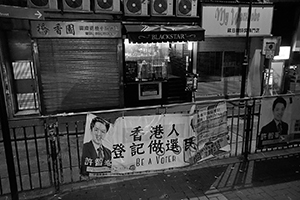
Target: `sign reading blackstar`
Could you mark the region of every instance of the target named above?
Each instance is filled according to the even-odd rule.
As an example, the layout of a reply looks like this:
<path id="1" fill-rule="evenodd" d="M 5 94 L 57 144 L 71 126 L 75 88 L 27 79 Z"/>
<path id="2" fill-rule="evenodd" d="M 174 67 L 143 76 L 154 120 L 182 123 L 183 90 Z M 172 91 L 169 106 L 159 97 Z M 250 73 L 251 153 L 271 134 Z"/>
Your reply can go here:
<path id="1" fill-rule="evenodd" d="M 129 39 L 130 42 L 138 43 L 167 42 L 178 42 L 195 41 L 199 41 L 204 40 L 204 29 L 198 26 L 187 26 L 183 25 L 179 26 L 158 26 L 138 25 L 125 25 L 125 27 L 127 31 L 127 35 Z"/>

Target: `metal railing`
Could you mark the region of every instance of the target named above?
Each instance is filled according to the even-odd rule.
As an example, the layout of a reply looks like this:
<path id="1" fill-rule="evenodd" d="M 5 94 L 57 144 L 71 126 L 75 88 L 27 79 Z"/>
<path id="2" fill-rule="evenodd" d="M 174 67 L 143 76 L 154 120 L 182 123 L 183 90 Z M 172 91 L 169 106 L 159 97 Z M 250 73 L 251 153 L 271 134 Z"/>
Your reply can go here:
<path id="1" fill-rule="evenodd" d="M 18 189 L 20 193 L 25 193 L 29 191 L 44 190 L 59 191 L 60 186 L 83 181 L 79 174 L 80 159 L 82 148 L 86 117 L 87 113 L 74 113 L 18 119 L 13 119 L 9 121 L 11 139 L 11 143 L 13 151 Z M 235 157 L 240 156 L 245 157 L 249 154 L 257 153 L 263 151 L 271 151 L 284 148 L 291 148 L 300 146 L 298 145 L 289 145 L 282 147 L 277 147 L 260 150 L 256 150 L 256 145 L 259 128 L 261 102 L 261 98 L 250 98 L 223 100 L 205 101 L 190 103 L 175 104 L 163 106 L 157 106 L 110 110 L 91 112 L 112 122 L 120 116 L 136 116 L 173 113 L 189 113 L 191 106 L 195 104 L 205 107 L 211 104 L 226 101 L 227 105 L 227 122 L 231 151 L 219 158 Z M 3 146 L 2 132 L 0 132 L 0 159 L 4 161 L 0 166 L 0 197 L 10 195 L 8 171 L 5 162 L 4 145 Z"/>

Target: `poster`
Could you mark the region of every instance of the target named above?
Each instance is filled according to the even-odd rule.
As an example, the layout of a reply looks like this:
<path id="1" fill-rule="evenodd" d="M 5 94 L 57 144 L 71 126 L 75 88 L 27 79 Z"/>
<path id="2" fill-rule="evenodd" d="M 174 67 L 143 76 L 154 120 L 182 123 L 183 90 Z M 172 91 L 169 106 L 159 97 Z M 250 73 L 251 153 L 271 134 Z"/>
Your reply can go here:
<path id="1" fill-rule="evenodd" d="M 190 115 L 174 114 L 167 114 L 165 115 L 135 116 L 131 117 L 122 117 L 117 119 L 115 123 L 114 130 L 112 158 L 112 172 L 120 173 L 133 172 L 137 172 L 149 170 L 156 170 L 184 166 L 190 163 L 185 163 L 183 159 L 184 149 L 184 140 L 189 137 L 191 133 L 189 123 Z"/>
<path id="2" fill-rule="evenodd" d="M 282 146 L 288 144 L 290 140 L 291 114 L 292 113 L 293 99 L 292 97 L 277 97 L 273 98 L 266 98 L 262 100 L 261 105 L 261 115 L 259 125 L 260 123 L 260 130 L 258 134 L 257 141 L 257 149 L 261 149 L 265 148 Z"/>
<path id="3" fill-rule="evenodd" d="M 84 176 L 89 176 L 93 174 L 101 172 L 102 173 L 111 173 L 111 159 L 112 143 L 112 139 L 111 134 L 112 136 L 113 125 L 104 119 L 92 114 L 88 114 L 86 118 L 86 122 L 82 153 L 81 157 L 81 161 L 80 174 Z"/>
<path id="4" fill-rule="evenodd" d="M 300 114 L 299 110 L 300 106 L 300 96 L 297 96 L 293 98 L 292 107 L 292 112 L 293 110 L 291 117 L 291 126 L 289 140 L 289 144 L 293 144 L 298 143 L 299 145 L 300 141 Z"/>
<path id="5" fill-rule="evenodd" d="M 230 146 L 228 142 L 229 135 L 228 137 L 227 118 L 227 109 L 225 101 L 220 103 L 214 104 L 203 108 L 197 109 L 195 111 L 191 122 L 194 133 L 195 131 L 196 150 L 194 153 L 190 151 L 190 163 L 195 163 L 230 151 Z"/>

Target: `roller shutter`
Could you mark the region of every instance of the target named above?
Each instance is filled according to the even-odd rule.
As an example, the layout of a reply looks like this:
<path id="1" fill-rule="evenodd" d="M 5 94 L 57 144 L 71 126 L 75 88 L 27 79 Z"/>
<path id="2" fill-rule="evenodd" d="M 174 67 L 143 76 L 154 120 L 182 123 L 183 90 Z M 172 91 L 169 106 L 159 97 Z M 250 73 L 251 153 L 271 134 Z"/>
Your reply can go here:
<path id="1" fill-rule="evenodd" d="M 114 39 L 38 39 L 39 65 L 42 105 L 43 114 L 50 114 L 63 112 L 86 111 L 107 108 L 118 107 L 120 102 L 120 90 L 119 83 L 120 79 L 119 64 L 117 53 L 118 40 Z"/>

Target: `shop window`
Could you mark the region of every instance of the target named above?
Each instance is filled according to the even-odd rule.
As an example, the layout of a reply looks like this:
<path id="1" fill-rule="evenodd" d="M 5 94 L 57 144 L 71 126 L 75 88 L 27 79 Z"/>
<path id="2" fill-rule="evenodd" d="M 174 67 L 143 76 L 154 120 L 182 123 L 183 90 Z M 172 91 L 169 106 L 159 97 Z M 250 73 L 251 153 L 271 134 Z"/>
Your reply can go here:
<path id="1" fill-rule="evenodd" d="M 210 81 L 220 81 L 222 77 L 226 77 L 239 76 L 241 75 L 241 69 L 243 58 L 243 53 L 241 52 L 198 52 L 197 63 L 197 72 L 199 75 L 199 81 L 205 81 L 203 82 Z"/>
<path id="2" fill-rule="evenodd" d="M 197 65 L 197 72 L 199 75 L 199 81 L 216 81 L 221 80 L 222 64 L 222 52 L 199 52 L 198 55 L 197 60 L 198 58 Z"/>
<path id="3" fill-rule="evenodd" d="M 125 82 L 139 81 L 162 80 L 174 77 L 178 77 L 185 76 L 186 70 L 189 63 L 190 55 L 187 49 L 187 43 L 172 43 L 141 44 L 125 43 L 125 59 L 126 63 L 125 70 Z"/>

